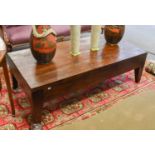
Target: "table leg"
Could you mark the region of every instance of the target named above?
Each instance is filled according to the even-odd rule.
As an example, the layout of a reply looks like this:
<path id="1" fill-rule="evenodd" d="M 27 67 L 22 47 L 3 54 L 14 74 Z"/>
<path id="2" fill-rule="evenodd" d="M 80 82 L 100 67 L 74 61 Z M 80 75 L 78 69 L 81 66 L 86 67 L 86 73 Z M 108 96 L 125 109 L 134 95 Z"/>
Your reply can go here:
<path id="1" fill-rule="evenodd" d="M 136 83 L 140 82 L 143 70 L 143 67 L 138 67 L 140 68 L 136 68 L 135 71 L 135 81 Z"/>
<path id="2" fill-rule="evenodd" d="M 15 116 L 15 112 L 14 103 L 13 99 L 11 86 L 10 81 L 8 69 L 6 61 L 6 59 L 4 58 L 2 66 L 3 66 L 4 75 L 6 83 L 7 88 L 8 90 L 8 94 L 11 106 L 12 111 L 12 115 Z"/>
<path id="3" fill-rule="evenodd" d="M 141 66 L 140 66 L 134 70 L 135 72 L 135 81 L 136 83 L 140 82 L 142 75 L 143 70 L 145 63 L 147 54 L 144 54 L 146 55 L 142 55 L 140 58 L 141 64 Z"/>
<path id="4" fill-rule="evenodd" d="M 18 87 L 18 83 L 14 76 L 12 75 L 13 87 L 13 89 L 17 89 Z"/>
<path id="5" fill-rule="evenodd" d="M 33 93 L 32 96 L 32 120 L 31 129 L 34 130 L 38 130 L 42 129 L 41 120 L 42 111 L 43 103 L 43 92 L 41 91 L 37 91 Z"/>

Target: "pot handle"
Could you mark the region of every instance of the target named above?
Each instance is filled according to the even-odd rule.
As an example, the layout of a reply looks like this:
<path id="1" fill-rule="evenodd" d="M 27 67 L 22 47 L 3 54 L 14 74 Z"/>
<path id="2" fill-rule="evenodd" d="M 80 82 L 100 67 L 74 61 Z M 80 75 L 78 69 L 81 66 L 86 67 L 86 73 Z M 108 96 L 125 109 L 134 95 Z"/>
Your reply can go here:
<path id="1" fill-rule="evenodd" d="M 32 31 L 34 32 L 32 32 L 35 37 L 37 38 L 41 38 L 45 37 L 51 33 L 55 35 L 56 35 L 56 32 L 51 28 L 47 30 L 45 28 L 41 34 L 39 33 L 38 32 L 36 28 L 36 25 L 33 25 L 32 27 Z"/>

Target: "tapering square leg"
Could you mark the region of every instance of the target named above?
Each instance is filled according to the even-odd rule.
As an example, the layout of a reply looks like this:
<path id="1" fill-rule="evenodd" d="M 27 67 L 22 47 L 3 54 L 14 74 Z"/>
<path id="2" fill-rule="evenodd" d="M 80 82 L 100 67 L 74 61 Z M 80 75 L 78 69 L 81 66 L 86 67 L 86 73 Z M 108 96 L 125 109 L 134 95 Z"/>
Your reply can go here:
<path id="1" fill-rule="evenodd" d="M 143 54 L 145 55 L 142 55 L 139 59 L 141 65 L 133 71 L 135 71 L 135 82 L 138 82 L 136 83 L 140 82 L 142 75 L 143 70 L 145 63 L 147 54 Z"/>
<path id="2" fill-rule="evenodd" d="M 32 104 L 32 120 L 31 129 L 34 130 L 38 130 L 42 129 L 41 120 L 42 113 L 43 101 L 43 93 L 40 89 L 39 91 L 37 91 L 33 93 L 32 94 L 32 102 L 31 100 Z"/>
<path id="3" fill-rule="evenodd" d="M 141 67 L 136 69 L 135 70 L 135 81 L 136 83 L 140 82 L 142 76 L 143 68 Z"/>
<path id="4" fill-rule="evenodd" d="M 14 76 L 12 75 L 13 88 L 13 89 L 17 89 L 18 87 L 18 83 Z"/>

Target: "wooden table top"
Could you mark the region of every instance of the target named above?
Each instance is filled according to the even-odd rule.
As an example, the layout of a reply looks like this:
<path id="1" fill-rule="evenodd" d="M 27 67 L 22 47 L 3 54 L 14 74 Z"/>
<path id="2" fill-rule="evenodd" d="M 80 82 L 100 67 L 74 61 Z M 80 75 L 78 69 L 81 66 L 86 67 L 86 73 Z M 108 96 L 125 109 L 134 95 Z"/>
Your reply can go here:
<path id="1" fill-rule="evenodd" d="M 90 38 L 89 36 L 87 37 L 81 38 L 81 55 L 74 57 L 70 54 L 70 41 L 66 41 L 57 43 L 57 49 L 56 54 L 51 63 L 49 64 L 42 65 L 38 65 L 32 55 L 30 49 L 27 49 L 15 52 L 8 53 L 9 58 L 16 67 L 20 74 L 25 80 L 31 89 L 36 89 L 36 88 L 44 86 L 44 85 L 53 84 L 60 81 L 71 78 L 78 78 L 80 75 L 102 67 L 122 61 L 142 54 L 147 53 L 146 52 L 142 50 L 127 42 L 121 41 L 118 45 L 112 46 L 106 45 L 103 37 L 101 37 L 100 44 L 100 51 L 96 52 L 90 52 Z"/>

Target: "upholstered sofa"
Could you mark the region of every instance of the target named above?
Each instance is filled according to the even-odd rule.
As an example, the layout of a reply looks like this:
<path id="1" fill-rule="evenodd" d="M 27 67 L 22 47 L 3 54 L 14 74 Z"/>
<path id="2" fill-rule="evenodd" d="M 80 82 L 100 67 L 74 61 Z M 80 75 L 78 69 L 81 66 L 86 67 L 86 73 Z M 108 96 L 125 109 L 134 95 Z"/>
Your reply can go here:
<path id="1" fill-rule="evenodd" d="M 5 42 L 7 47 L 8 51 L 12 51 L 22 49 L 29 47 L 29 43 L 30 35 L 32 30 L 32 26 L 30 25 L 4 25 L 0 26 L 1 29 L 0 30 L 1 35 Z M 61 41 L 66 39 L 69 38 L 70 34 L 70 26 L 68 25 L 51 25 L 52 28 L 56 31 L 57 35 L 58 41 Z M 83 32 L 85 32 L 90 31 L 91 27 L 90 25 L 82 25 L 81 30 Z"/>

